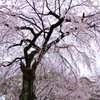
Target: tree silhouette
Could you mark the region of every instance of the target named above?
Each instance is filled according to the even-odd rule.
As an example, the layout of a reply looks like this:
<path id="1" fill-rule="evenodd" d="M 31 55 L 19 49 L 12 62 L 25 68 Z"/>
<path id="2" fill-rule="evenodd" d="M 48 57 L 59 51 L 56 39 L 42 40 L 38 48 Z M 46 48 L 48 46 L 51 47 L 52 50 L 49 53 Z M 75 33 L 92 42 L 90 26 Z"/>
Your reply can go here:
<path id="1" fill-rule="evenodd" d="M 99 42 L 100 42 L 99 38 L 99 34 L 100 30 L 99 31 L 100 24 L 99 26 L 100 16 L 99 8 L 98 6 L 93 4 L 91 0 L 89 0 L 86 2 L 82 0 L 78 1 L 68 0 L 51 0 L 53 1 L 45 0 L 38 1 L 38 0 L 32 1 L 34 0 L 13 1 L 9 1 L 5 0 L 8 2 L 3 2 L 3 6 L 1 7 L 0 14 L 1 27 L 0 29 L 2 34 L 1 35 L 1 39 L 0 41 L 3 46 L 2 48 L 2 53 L 5 54 L 5 50 L 3 48 L 8 48 L 9 52 L 11 56 L 11 61 L 3 64 L 4 67 L 11 66 L 19 66 L 17 67 L 18 69 L 20 65 L 20 68 L 23 74 L 23 85 L 22 92 L 19 98 L 21 98 L 18 100 L 35 100 L 36 98 L 35 91 L 34 82 L 36 78 L 36 71 L 39 66 L 45 63 L 49 66 L 48 62 L 48 58 L 49 60 L 50 65 L 55 62 L 54 66 L 59 65 L 58 69 L 63 67 L 66 68 L 66 73 L 69 75 L 74 75 L 76 78 L 79 71 L 77 71 L 82 64 L 90 68 L 93 66 L 93 60 L 94 56 L 93 54 L 95 50 L 96 47 L 99 48 Z M 8 6 L 5 4 L 9 2 Z M 91 9 L 93 9 L 97 9 L 96 11 Z M 52 52 L 54 54 L 51 56 Z M 90 9 L 90 10 L 87 11 L 87 9 Z M 94 45 L 95 47 L 94 49 L 93 47 Z"/>

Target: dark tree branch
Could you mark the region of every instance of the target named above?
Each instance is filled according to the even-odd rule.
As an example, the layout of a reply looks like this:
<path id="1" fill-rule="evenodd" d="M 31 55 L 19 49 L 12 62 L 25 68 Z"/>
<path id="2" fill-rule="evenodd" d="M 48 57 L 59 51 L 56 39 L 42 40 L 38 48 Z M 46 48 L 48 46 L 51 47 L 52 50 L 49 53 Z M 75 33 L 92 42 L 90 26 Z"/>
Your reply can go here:
<path id="1" fill-rule="evenodd" d="M 87 15 L 84 13 L 83 13 L 82 17 L 81 21 L 82 19 L 82 23 L 84 19 L 87 18 L 94 16 L 96 14 Z"/>
<path id="2" fill-rule="evenodd" d="M 69 19 L 65 19 L 66 22 L 71 22 L 71 21 L 70 17 Z"/>
<path id="3" fill-rule="evenodd" d="M 39 29 L 42 30 L 36 23 L 34 23 L 28 19 L 27 19 L 23 17 L 19 16 L 20 19 L 24 20 L 29 23 L 33 25 Z"/>
<path id="4" fill-rule="evenodd" d="M 57 44 L 60 40 L 66 36 L 67 36 L 71 33 L 68 32 L 67 31 L 65 36 L 65 32 L 64 34 L 61 30 L 60 32 L 63 33 L 55 40 L 47 45 L 46 46 L 46 53 L 50 47 L 54 44 Z"/>
<path id="5" fill-rule="evenodd" d="M 24 26 L 20 27 L 14 27 L 18 30 L 27 30 L 31 31 L 31 32 L 35 37 L 35 33 L 33 29 L 34 28 Z"/>
<path id="6" fill-rule="evenodd" d="M 15 44 L 10 46 L 8 49 L 13 47 L 16 46 L 21 46 L 24 41 L 25 43 L 28 42 L 30 43 L 32 41 L 28 39 L 24 39 L 22 40 L 21 40 L 19 44 Z"/>
<path id="7" fill-rule="evenodd" d="M 69 5 L 68 10 L 72 7 L 71 6 L 73 0 L 71 0 Z"/>
<path id="8" fill-rule="evenodd" d="M 48 1 L 46 0 L 45 0 L 46 2 L 46 7 L 47 7 L 49 11 L 51 11 L 48 5 Z"/>
<path id="9" fill-rule="evenodd" d="M 49 12 L 48 14 L 50 14 L 57 18 L 58 19 L 61 17 L 59 16 L 49 8 L 48 3 L 48 2 L 49 1 L 45 0 L 46 2 L 46 7 L 48 8 Z M 56 5 L 56 4 L 55 3 L 55 5 Z"/>
<path id="10" fill-rule="evenodd" d="M 43 56 L 49 49 L 52 45 L 57 43 L 63 38 L 68 35 L 69 35 L 69 32 L 66 32 L 66 36 L 65 33 L 64 34 L 61 30 L 60 32 L 62 33 L 57 39 L 50 43 L 46 45 L 46 43 L 41 50 L 38 60 L 38 62 L 41 61 L 41 60 Z"/>
<path id="11" fill-rule="evenodd" d="M 39 15 L 39 11 L 36 9 L 34 1 L 33 0 L 33 5 L 30 4 L 28 0 L 26 0 L 30 7 L 34 10 L 36 15 L 37 15 L 40 20 L 41 21 L 43 30 L 44 30 L 44 23 L 41 16 Z"/>
<path id="12" fill-rule="evenodd" d="M 57 43 L 60 41 L 60 40 L 66 36 L 67 36 L 71 33 L 67 31 L 68 32 L 64 33 L 61 31 L 59 32 L 62 33 L 55 41 L 52 42 Z"/>
<path id="13" fill-rule="evenodd" d="M 55 13 L 51 11 L 47 14 L 49 14 L 52 15 L 58 19 L 61 17 L 59 16 Z"/>
<path id="14" fill-rule="evenodd" d="M 32 46 L 37 48 L 36 49 L 38 52 L 39 48 L 39 47 L 35 45 L 35 42 L 39 36 L 40 36 L 43 31 L 40 31 L 39 33 L 35 35 L 33 39 L 28 46 L 24 48 L 24 54 L 25 58 L 26 66 L 29 67 L 30 63 L 29 59 L 30 60 L 28 57 L 28 51 Z M 36 54 L 36 53 L 35 52 L 35 54 Z"/>
<path id="15" fill-rule="evenodd" d="M 50 27 L 50 31 L 48 33 L 47 37 L 45 39 L 45 43 L 44 41 L 43 48 L 41 50 L 38 60 L 38 62 L 41 61 L 41 60 L 43 56 L 49 49 L 53 43 L 46 45 L 49 40 L 54 28 L 59 27 L 57 26 L 61 25 L 62 21 L 63 23 L 64 18 L 63 18 L 59 19 L 59 21 L 55 24 L 54 24 Z M 63 38 L 63 37 L 62 36 L 62 38 Z M 57 41 L 57 40 L 56 39 L 56 41 Z"/>
<path id="16" fill-rule="evenodd" d="M 33 29 L 33 28 L 25 26 L 20 26 L 22 27 L 17 26 L 16 28 L 15 26 L 16 30 L 27 30 L 31 31 L 31 32 L 35 37 L 35 33 Z M 9 27 L 9 24 L 5 23 L 4 25 L 8 27 Z"/>
<path id="17" fill-rule="evenodd" d="M 40 13 L 37 14 L 48 16 L 46 15 L 52 15 L 58 19 L 61 17 L 58 15 L 54 12 L 53 13 L 50 9 L 50 12 L 46 14 Z"/>
<path id="18" fill-rule="evenodd" d="M 19 57 L 17 58 L 16 58 L 10 62 L 6 62 L 9 63 L 5 65 L 4 63 L 3 65 L 4 67 L 9 66 L 16 62 L 21 61 L 23 59 L 25 59 L 25 57 Z"/>
<path id="19" fill-rule="evenodd" d="M 48 34 L 45 40 L 44 45 L 46 45 L 49 40 L 52 33 L 54 29 L 55 28 L 59 26 L 60 24 L 61 26 L 61 24 L 64 20 L 64 18 L 60 18 L 62 19 L 58 19 L 60 20 L 56 23 L 52 25 L 51 24 L 50 31 L 49 30 Z"/>

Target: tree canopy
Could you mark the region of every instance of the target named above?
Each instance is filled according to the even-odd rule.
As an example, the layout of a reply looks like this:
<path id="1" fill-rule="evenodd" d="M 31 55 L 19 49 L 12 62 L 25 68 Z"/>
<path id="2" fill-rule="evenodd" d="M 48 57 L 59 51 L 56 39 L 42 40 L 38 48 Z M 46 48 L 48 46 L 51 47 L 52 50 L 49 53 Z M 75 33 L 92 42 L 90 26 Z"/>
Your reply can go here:
<path id="1" fill-rule="evenodd" d="M 2 70 L 2 66 L 7 68 L 6 69 L 6 74 L 5 72 L 1 79 L 7 78 L 20 73 L 23 74 L 23 87 L 22 92 L 20 96 L 20 100 L 34 100 L 36 99 L 34 83 L 36 78 L 40 73 L 41 75 L 45 73 L 45 71 L 49 73 L 50 72 L 54 70 L 55 70 L 60 73 L 63 73 L 64 76 L 73 77 L 77 79 L 78 76 L 80 72 L 81 67 L 86 67 L 90 69 L 88 70 L 94 70 L 95 68 L 95 53 L 100 47 L 99 43 L 100 41 L 99 37 L 100 27 L 100 4 L 99 0 L 59 0 L 22 0 L 3 0 L 1 1 L 0 12 L 0 46 L 1 50 L 0 54 L 1 62 L 1 68 Z M 25 93 L 29 94 L 25 96 L 24 92 Z M 33 98 L 29 97 L 33 96 Z M 32 92 L 27 92 L 30 91 Z"/>

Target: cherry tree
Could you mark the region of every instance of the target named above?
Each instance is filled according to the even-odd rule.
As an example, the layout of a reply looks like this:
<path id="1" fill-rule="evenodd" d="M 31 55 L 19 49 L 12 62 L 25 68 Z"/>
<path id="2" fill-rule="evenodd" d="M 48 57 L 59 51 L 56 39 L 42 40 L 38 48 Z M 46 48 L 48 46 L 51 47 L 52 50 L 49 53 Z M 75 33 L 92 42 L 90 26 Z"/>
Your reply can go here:
<path id="1" fill-rule="evenodd" d="M 76 79 L 80 71 L 80 66 L 85 66 L 91 70 L 92 70 L 95 65 L 94 61 L 95 55 L 95 49 L 98 50 L 100 46 L 99 45 L 100 40 L 99 39 L 99 31 L 100 33 L 99 26 L 100 28 L 99 21 L 100 23 L 99 1 L 97 0 L 95 2 L 92 0 L 51 0 L 53 1 L 47 0 L 22 0 L 24 1 L 18 0 L 4 0 L 6 1 L 2 1 L 2 5 L 0 8 L 0 36 L 1 34 L 0 40 L 1 54 L 0 52 L 1 58 L 1 66 L 8 67 L 6 68 L 10 69 L 7 74 L 8 76 L 6 77 L 9 77 L 9 72 L 11 76 L 16 74 L 21 71 L 23 75 L 22 91 L 20 97 L 19 95 L 19 100 L 34 100 L 38 97 L 36 97 L 35 86 L 34 84 L 37 76 L 38 71 L 37 70 L 40 66 L 48 69 L 47 71 L 49 72 L 49 68 L 53 68 L 57 71 L 63 72 L 64 70 L 64 74 L 70 76 L 74 76 Z"/>

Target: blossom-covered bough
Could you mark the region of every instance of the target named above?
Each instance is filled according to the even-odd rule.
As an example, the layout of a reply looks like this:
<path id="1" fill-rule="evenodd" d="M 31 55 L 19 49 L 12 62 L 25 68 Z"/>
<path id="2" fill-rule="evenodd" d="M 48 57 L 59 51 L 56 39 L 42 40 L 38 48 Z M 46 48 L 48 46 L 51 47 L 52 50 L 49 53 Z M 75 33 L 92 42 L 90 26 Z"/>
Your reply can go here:
<path id="1" fill-rule="evenodd" d="M 64 70 L 64 74 L 67 76 L 74 76 L 77 80 L 77 76 L 79 73 L 80 67 L 83 66 L 87 66 L 87 68 L 93 69 L 94 63 L 94 58 L 95 54 L 94 53 L 95 49 L 99 49 L 99 42 L 100 22 L 99 1 L 97 0 L 94 2 L 91 0 L 51 0 L 53 1 L 47 0 L 22 0 L 24 1 L 18 0 L 13 0 L 15 1 L 9 0 L 5 0 L 6 2 L 2 1 L 2 5 L 0 9 L 0 36 L 1 34 L 0 41 L 0 45 L 2 49 L 1 54 L 2 61 L 5 61 L 5 58 L 9 55 L 11 61 L 1 64 L 5 67 L 12 66 L 10 72 L 15 69 L 15 73 L 16 73 L 16 69 L 20 68 L 23 75 L 23 79 L 22 90 L 19 100 L 33 100 L 38 99 L 39 95 L 35 92 L 35 88 L 34 83 L 36 78 L 37 72 L 36 74 L 37 70 L 41 65 L 41 67 L 46 66 L 44 67 L 47 71 L 48 72 L 55 67 L 56 71 L 60 72 L 60 74 L 63 68 Z M 65 98 L 69 93 L 64 96 Z M 46 96 L 44 100 L 47 98 Z"/>

